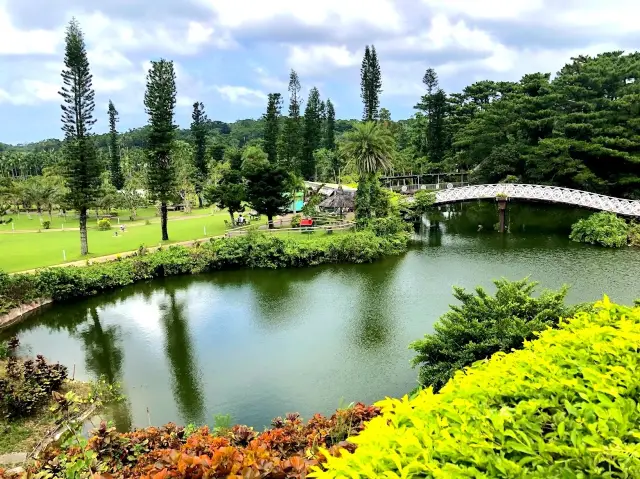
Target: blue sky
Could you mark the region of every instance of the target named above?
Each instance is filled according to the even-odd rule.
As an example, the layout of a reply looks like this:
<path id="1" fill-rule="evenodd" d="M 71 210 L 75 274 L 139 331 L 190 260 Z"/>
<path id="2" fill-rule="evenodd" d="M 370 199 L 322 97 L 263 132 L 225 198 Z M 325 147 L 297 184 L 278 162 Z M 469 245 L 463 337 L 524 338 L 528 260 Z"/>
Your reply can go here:
<path id="1" fill-rule="evenodd" d="M 517 80 L 525 73 L 537 71 L 555 72 L 572 56 L 618 49 L 629 51 L 639 44 L 640 1 L 633 0 L 270 0 L 0 0 L 0 143 L 21 143 L 61 136 L 59 94 L 65 25 L 73 15 L 79 20 L 86 37 L 96 93 L 96 132 L 105 132 L 107 103 L 111 98 L 120 112 L 120 130 L 141 126 L 147 121 L 142 103 L 148 60 L 162 58 L 175 60 L 178 80 L 177 122 L 184 127 L 189 125 L 191 105 L 196 100 L 203 102 L 211 119 L 227 121 L 259 117 L 266 107 L 266 94 L 280 91 L 286 98 L 289 69 L 298 70 L 305 95 L 312 86 L 318 86 L 323 99 L 332 98 L 339 118 L 359 118 L 362 110 L 359 95 L 359 68 L 365 44 L 376 44 L 383 73 L 382 105 L 390 110 L 393 119 L 406 118 L 422 93 L 421 77 L 427 67 L 435 68 L 446 91 L 452 92 L 480 79 Z"/>

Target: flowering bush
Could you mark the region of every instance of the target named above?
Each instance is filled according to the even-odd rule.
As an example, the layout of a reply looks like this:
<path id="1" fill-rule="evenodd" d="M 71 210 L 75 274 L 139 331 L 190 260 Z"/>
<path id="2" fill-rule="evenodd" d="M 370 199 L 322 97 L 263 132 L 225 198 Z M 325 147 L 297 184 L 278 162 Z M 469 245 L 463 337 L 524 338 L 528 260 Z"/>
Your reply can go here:
<path id="1" fill-rule="evenodd" d="M 8 419 L 31 416 L 37 412 L 40 407 L 47 403 L 53 391 L 58 391 L 67 377 L 67 368 L 59 364 L 49 365 L 42 355 L 38 355 L 35 361 L 30 359 L 22 362 L 17 359 L 13 353 L 7 359 L 4 377 L 0 377 L 0 415 Z M 12 339 L 9 343 L 9 350 L 14 352 L 17 347 L 17 339 Z"/>
<path id="2" fill-rule="evenodd" d="M 381 413 L 377 407 L 356 404 L 351 407 L 339 410 L 329 418 L 317 414 L 306 425 L 297 414 L 289 414 L 284 418 L 274 419 L 272 428 L 260 433 L 246 426 L 235 426 L 216 435 L 205 426 L 188 435 L 184 429 L 171 424 L 161 428 L 152 428 L 121 434 L 102 423 L 85 445 L 47 450 L 45 457 L 33 466 L 31 471 L 50 478 L 67 477 L 69 471 L 78 471 L 78 465 L 99 472 L 102 477 L 161 479 L 166 478 L 194 478 L 217 477 L 246 479 L 275 478 L 291 479 L 305 478 L 310 468 L 326 460 L 324 454 L 338 454 L 340 449 L 354 450 L 354 446 L 344 440 L 360 433 L 366 423 Z M 327 452 L 317 454 L 321 447 Z"/>

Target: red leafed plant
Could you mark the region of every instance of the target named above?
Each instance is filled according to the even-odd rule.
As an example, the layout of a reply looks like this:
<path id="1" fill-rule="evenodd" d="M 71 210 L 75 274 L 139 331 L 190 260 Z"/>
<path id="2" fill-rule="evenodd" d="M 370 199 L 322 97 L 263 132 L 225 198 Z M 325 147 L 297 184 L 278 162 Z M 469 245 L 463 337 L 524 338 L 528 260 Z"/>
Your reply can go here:
<path id="1" fill-rule="evenodd" d="M 356 446 L 346 441 L 349 436 L 360 434 L 367 421 L 380 414 L 380 409 L 359 403 L 349 408 L 339 410 L 329 418 L 316 414 L 305 424 L 298 414 L 289 414 L 284 418 L 275 418 L 271 428 L 259 433 L 246 426 L 235 426 L 220 435 L 212 434 L 206 425 L 186 437 L 184 429 L 171 424 L 161 428 L 151 428 L 121 434 L 103 424 L 94 431 L 86 447 L 97 455 L 95 469 L 102 471 L 102 477 L 159 479 L 174 478 L 196 479 L 205 478 L 254 479 L 305 479 L 312 466 L 322 463 L 325 459 L 318 451 L 319 447 L 326 448 L 330 454 L 338 455 L 341 448 L 353 451 Z M 64 471 L 55 471 L 45 466 L 62 451 L 50 450 L 45 458 L 32 472 L 44 469 L 53 474 L 48 477 L 64 477 Z M 67 456 L 71 454 L 83 454 L 80 449 L 63 451 Z"/>

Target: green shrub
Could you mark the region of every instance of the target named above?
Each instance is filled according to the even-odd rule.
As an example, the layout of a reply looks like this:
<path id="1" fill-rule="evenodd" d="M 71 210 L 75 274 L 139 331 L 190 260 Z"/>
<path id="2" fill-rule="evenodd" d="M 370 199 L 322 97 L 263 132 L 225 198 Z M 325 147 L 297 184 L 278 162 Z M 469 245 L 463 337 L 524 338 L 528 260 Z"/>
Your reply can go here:
<path id="1" fill-rule="evenodd" d="M 598 244 L 607 247 L 621 247 L 627 245 L 628 237 L 628 226 L 624 219 L 617 217 L 615 214 L 607 212 L 598 212 L 585 219 L 580 220 L 572 226 L 570 237 L 573 241 L 594 244 Z"/>
<path id="2" fill-rule="evenodd" d="M 291 227 L 294 228 L 298 228 L 300 225 L 302 216 L 298 214 L 295 214 L 291 219 Z"/>
<path id="3" fill-rule="evenodd" d="M 47 230 L 50 229 L 51 223 L 51 222 L 47 220 L 48 221 L 43 221 L 42 225 L 43 229 Z"/>
<path id="4" fill-rule="evenodd" d="M 104 219 L 98 220 L 97 225 L 99 230 L 102 231 L 106 231 L 111 229 L 111 223 L 109 219 L 105 218 Z"/>
<path id="5" fill-rule="evenodd" d="M 389 217 L 373 218 L 368 221 L 368 228 L 380 237 L 395 235 L 410 232 L 412 227 L 398 216 L 387 216 Z"/>
<path id="6" fill-rule="evenodd" d="M 340 458 L 328 457 L 324 470 L 318 470 L 310 476 L 320 479 L 354 478 L 640 478 L 640 454 L 638 448 L 640 433 L 640 409 L 638 403 L 640 356 L 640 308 L 633 309 L 612 304 L 606 298 L 597 304 L 594 311 L 578 313 L 573 319 L 561 323 L 560 329 L 543 331 L 537 340 L 525 344 L 525 349 L 508 354 L 500 353 L 456 375 L 438 394 L 424 389 L 415 399 L 388 399 L 377 404 L 383 411 L 382 415 L 371 420 L 360 435 L 348 440 L 358 446 L 354 453 L 343 450 Z"/>
<path id="7" fill-rule="evenodd" d="M 253 232 L 247 235 L 230 238 L 213 238 L 197 248 L 174 246 L 160 249 L 152 253 L 141 254 L 104 263 L 96 263 L 82 267 L 46 268 L 32 274 L 7 275 L 0 272 L 0 311 L 39 298 L 51 298 L 56 301 L 89 296 L 142 281 L 161 277 L 242 268 L 277 268 L 313 266 L 328 263 L 362 263 L 371 262 L 386 255 L 399 254 L 407 250 L 408 234 L 401 234 L 378 238 L 371 230 L 351 234 L 323 236 L 307 241 L 301 241 Z"/>
<path id="8" fill-rule="evenodd" d="M 640 223 L 632 223 L 629 227 L 628 231 L 628 235 L 629 245 L 637 247 L 640 247 Z"/>
<path id="9" fill-rule="evenodd" d="M 49 365 L 42 355 L 38 355 L 35 361 L 30 359 L 23 362 L 18 361 L 15 355 L 11 355 L 6 363 L 4 376 L 0 378 L 0 416 L 10 419 L 32 416 L 42 405 L 47 403 L 52 392 L 59 390 L 67 376 L 67 368 L 59 364 Z M 17 342 L 14 338 L 11 350 L 17 348 Z"/>
<path id="10" fill-rule="evenodd" d="M 9 349 L 8 344 L 4 341 L 0 341 L 0 360 L 5 359 L 9 356 Z"/>
<path id="11" fill-rule="evenodd" d="M 419 381 L 420 386 L 432 386 L 436 391 L 443 387 L 455 372 L 480 360 L 488 358 L 496 352 L 508 352 L 522 347 L 525 341 L 533 339 L 537 332 L 557 324 L 559 318 L 568 313 L 563 303 L 568 290 L 566 286 L 557 291 L 543 291 L 537 298 L 532 296 L 537 284 L 526 279 L 518 281 L 499 280 L 494 282 L 497 290 L 493 297 L 480 287 L 476 288 L 475 294 L 454 286 L 454 297 L 463 304 L 459 306 L 450 306 L 451 310 L 443 315 L 434 326 L 434 333 L 425 335 L 424 339 L 413 342 L 410 346 L 418 354 L 413 360 L 413 366 L 420 366 Z"/>

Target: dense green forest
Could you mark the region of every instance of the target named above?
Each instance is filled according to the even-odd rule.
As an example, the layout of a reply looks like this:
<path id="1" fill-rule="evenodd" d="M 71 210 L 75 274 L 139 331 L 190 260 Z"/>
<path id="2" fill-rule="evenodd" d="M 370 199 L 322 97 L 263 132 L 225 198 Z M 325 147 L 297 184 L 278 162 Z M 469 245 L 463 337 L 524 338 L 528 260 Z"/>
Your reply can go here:
<path id="1" fill-rule="evenodd" d="M 416 114 L 409 119 L 393 121 L 387 109 L 369 105 L 367 86 L 363 84 L 364 119 L 379 119 L 391 130 L 395 143 L 391 174 L 448 171 L 458 169 L 473 170 L 473 182 L 523 182 L 564 186 L 629 198 L 640 198 L 640 53 L 608 52 L 595 57 L 585 56 L 573 58 L 554 77 L 549 73 L 530 73 L 517 82 L 479 81 L 456 93 L 445 92 L 439 86 L 437 73 L 430 68 L 424 75 L 425 94 L 416 100 Z M 357 120 L 330 119 L 329 110 L 336 114 L 330 101 L 324 102 L 315 87 L 305 102 L 300 96 L 300 85 L 296 73 L 292 72 L 288 111 L 281 115 L 282 95 L 270 95 L 271 109 L 260 119 L 247 119 L 229 123 L 207 119 L 204 124 L 206 131 L 206 160 L 210 166 L 222 162 L 232 162 L 251 146 L 261 147 L 294 168 L 305 177 L 328 181 L 355 174 L 347 159 L 341 157 L 338 147 L 342 136 Z M 62 155 L 62 140 L 50 139 L 30 144 L 15 146 L 0 144 L 0 173 L 5 176 L 24 177 L 42 174 L 46 167 L 56 167 Z M 144 169 L 146 162 L 144 150 L 148 136 L 147 126 L 118 134 L 117 140 L 125 176 Z M 176 131 L 176 151 L 192 156 L 192 129 Z M 109 133 L 94 136 L 100 158 L 107 166 L 110 150 Z M 374 90 L 384 91 L 378 76 Z"/>

